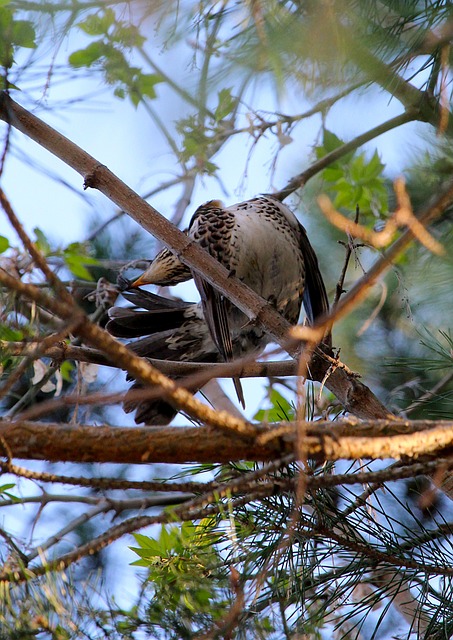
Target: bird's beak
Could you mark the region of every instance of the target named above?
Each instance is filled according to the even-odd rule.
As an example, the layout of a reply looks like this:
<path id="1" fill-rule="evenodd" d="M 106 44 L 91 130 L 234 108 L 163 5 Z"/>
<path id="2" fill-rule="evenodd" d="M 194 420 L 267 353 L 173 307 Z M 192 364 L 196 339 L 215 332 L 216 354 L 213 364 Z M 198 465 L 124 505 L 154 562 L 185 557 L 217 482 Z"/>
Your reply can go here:
<path id="1" fill-rule="evenodd" d="M 145 271 L 141 276 L 129 285 L 129 289 L 134 289 L 140 287 L 140 286 L 148 284 L 147 279 L 145 276 Z"/>
<path id="2" fill-rule="evenodd" d="M 162 265 L 162 261 L 158 259 L 160 254 L 158 254 L 157 259 L 153 260 L 147 269 L 134 281 L 129 285 L 129 288 L 135 289 L 141 286 L 147 285 L 151 285 L 160 284 L 160 282 L 167 277 L 167 268 L 164 262 Z"/>

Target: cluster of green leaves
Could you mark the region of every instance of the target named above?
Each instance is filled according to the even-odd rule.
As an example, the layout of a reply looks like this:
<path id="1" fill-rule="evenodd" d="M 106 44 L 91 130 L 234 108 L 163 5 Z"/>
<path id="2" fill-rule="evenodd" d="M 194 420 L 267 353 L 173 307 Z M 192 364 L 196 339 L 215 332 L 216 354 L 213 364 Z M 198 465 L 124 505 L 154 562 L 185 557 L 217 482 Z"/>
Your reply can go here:
<path id="1" fill-rule="evenodd" d="M 376 150 L 369 160 L 364 152 L 350 152 L 324 169 L 321 176 L 325 184 L 325 190 L 334 196 L 334 207 L 350 212 L 359 208 L 362 222 L 366 221 L 374 223 L 376 218 L 383 218 L 388 212 L 388 194 L 384 172 L 385 166 L 380 160 L 379 155 Z M 316 158 L 320 159 L 344 145 L 346 141 L 342 140 L 331 131 L 324 129 L 323 134 L 323 143 L 315 148 Z"/>
<path id="2" fill-rule="evenodd" d="M 231 93 L 232 88 L 224 88 L 217 93 L 217 103 L 213 111 L 207 114 L 204 126 L 200 126 L 200 117 L 194 114 L 179 120 L 175 126 L 182 139 L 180 157 L 183 163 L 193 160 L 199 172 L 212 175 L 219 169 L 210 159 L 213 154 L 226 136 L 228 128 L 228 117 L 232 115 L 237 107 L 238 101 Z"/>
<path id="3" fill-rule="evenodd" d="M 13 65 L 15 61 L 14 54 L 18 48 L 36 48 L 36 35 L 34 26 L 31 20 L 26 20 L 17 18 L 13 10 L 9 5 L 9 0 L 0 0 L 0 65 L 4 70 L 3 78 L 0 84 L 0 89 L 17 88 L 8 81 L 6 76 L 8 71 Z"/>
<path id="4" fill-rule="evenodd" d="M 152 99 L 156 98 L 155 85 L 163 80 L 158 74 L 143 73 L 140 67 L 131 65 L 125 53 L 141 47 L 146 40 L 137 27 L 129 22 L 123 21 L 118 19 L 113 9 L 107 7 L 90 14 L 82 21 L 77 24 L 78 28 L 91 38 L 96 38 L 85 47 L 74 52 L 69 56 L 69 63 L 75 68 L 89 68 L 96 67 L 102 71 L 105 81 L 114 87 L 114 95 L 122 99 L 128 97 L 135 107 L 146 97 Z"/>
<path id="5" fill-rule="evenodd" d="M 153 594 L 147 609 L 147 623 L 152 631 L 158 633 L 158 629 L 165 629 L 171 634 L 165 637 L 176 639 L 193 637 L 196 632 L 208 629 L 225 615 L 228 605 L 228 575 L 217 546 L 223 535 L 217 530 L 215 519 L 203 519 L 198 523 L 186 522 L 179 526 L 163 526 L 157 540 L 141 534 L 134 534 L 135 539 L 139 546 L 131 548 L 141 558 L 132 564 L 148 568 L 148 581 L 152 586 Z"/>

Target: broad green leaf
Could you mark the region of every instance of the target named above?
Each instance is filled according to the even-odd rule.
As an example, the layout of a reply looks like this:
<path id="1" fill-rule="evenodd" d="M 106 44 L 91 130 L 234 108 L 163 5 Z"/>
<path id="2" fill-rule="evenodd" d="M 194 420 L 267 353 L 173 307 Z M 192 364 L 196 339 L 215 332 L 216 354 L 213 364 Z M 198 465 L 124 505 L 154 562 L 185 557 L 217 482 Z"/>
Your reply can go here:
<path id="1" fill-rule="evenodd" d="M 89 67 L 105 55 L 106 46 L 100 39 L 99 41 L 93 42 L 84 49 L 73 52 L 69 57 L 69 62 L 74 68 Z"/>
<path id="2" fill-rule="evenodd" d="M 74 254 L 64 254 L 64 261 L 66 265 L 74 276 L 81 279 L 92 281 L 93 277 L 89 271 L 85 266 L 85 257 Z"/>
<path id="3" fill-rule="evenodd" d="M 346 143 L 342 140 L 335 134 L 327 129 L 324 129 L 323 134 L 323 147 L 328 153 L 340 147 Z"/>
<path id="4" fill-rule="evenodd" d="M 36 44 L 35 40 L 36 36 L 35 29 L 30 21 L 22 20 L 18 20 L 13 22 L 12 37 L 12 45 L 19 46 L 27 48 L 36 48 Z"/>
<path id="5" fill-rule="evenodd" d="M 139 90 L 143 96 L 146 96 L 152 99 L 156 98 L 156 93 L 154 88 L 156 84 L 163 82 L 162 77 L 157 74 L 140 74 L 138 81 L 138 86 Z"/>
<path id="6" fill-rule="evenodd" d="M 344 168 L 338 168 L 333 165 L 324 170 L 322 173 L 322 176 L 325 181 L 334 183 L 335 182 L 344 176 Z"/>
<path id="7" fill-rule="evenodd" d="M 156 544 L 157 544 L 156 540 L 145 535 L 137 533 L 134 533 L 133 536 L 142 549 L 145 548 L 151 549 L 156 548 Z"/>
<path id="8" fill-rule="evenodd" d="M 36 238 L 35 242 L 39 250 L 45 255 L 49 255 L 51 252 L 51 247 L 49 241 L 44 233 L 39 227 L 35 227 L 33 230 L 35 234 Z"/>
<path id="9" fill-rule="evenodd" d="M 124 47 L 132 48 L 135 47 L 141 47 L 147 39 L 141 35 L 137 27 L 133 25 L 121 23 L 117 24 L 112 34 L 112 42 L 116 43 Z"/>

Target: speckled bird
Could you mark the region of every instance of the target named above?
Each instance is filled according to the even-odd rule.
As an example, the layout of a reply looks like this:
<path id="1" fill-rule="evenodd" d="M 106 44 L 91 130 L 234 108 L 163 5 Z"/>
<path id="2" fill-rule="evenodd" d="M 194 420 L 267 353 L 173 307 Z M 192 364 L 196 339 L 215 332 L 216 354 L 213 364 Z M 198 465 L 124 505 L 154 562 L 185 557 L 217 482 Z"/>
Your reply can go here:
<path id="1" fill-rule="evenodd" d="M 167 360 L 205 362 L 223 362 L 262 351 L 270 339 L 262 327 L 250 323 L 245 315 L 226 298 L 184 264 L 169 249 L 163 249 L 139 278 L 132 283 L 128 282 L 122 295 L 135 305 L 129 308 L 114 307 L 109 311 L 110 319 L 106 327 L 113 335 L 123 338 L 137 338 L 130 346 L 141 356 Z M 329 306 L 325 287 L 316 256 L 303 227 L 289 208 L 276 199 L 265 195 L 226 208 L 217 200 L 209 201 L 197 209 L 190 222 L 187 234 L 227 268 L 233 274 L 266 300 L 292 324 L 297 323 L 303 302 L 308 322 L 312 324 L 316 318 L 328 312 Z M 125 411 L 136 411 L 135 422 L 155 425 L 168 423 L 177 411 L 163 400 L 129 401 L 126 397 Z M 194 277 L 202 302 L 192 303 L 168 299 L 138 288 L 143 285 L 171 286 L 186 281 Z M 240 383 L 237 379 L 235 383 L 239 399 L 244 402 Z M 131 388 L 141 388 L 137 382 Z"/>

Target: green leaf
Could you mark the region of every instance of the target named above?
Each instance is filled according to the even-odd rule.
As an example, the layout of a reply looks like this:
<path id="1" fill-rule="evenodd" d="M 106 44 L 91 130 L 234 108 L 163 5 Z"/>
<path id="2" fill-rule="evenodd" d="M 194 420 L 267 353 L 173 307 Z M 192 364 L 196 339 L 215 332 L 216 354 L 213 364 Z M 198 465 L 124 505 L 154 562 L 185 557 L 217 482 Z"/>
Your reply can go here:
<path id="1" fill-rule="evenodd" d="M 101 12 L 89 15 L 83 22 L 78 23 L 77 27 L 89 35 L 94 36 L 107 34 L 108 30 L 115 23 L 115 12 L 109 8 Z"/>
<path id="2" fill-rule="evenodd" d="M 350 164 L 349 173 L 350 171 L 350 176 L 353 182 L 359 182 L 363 179 L 365 175 L 364 168 L 364 155 L 360 154 L 354 158 L 354 159 Z"/>
<path id="3" fill-rule="evenodd" d="M 158 544 L 155 539 L 149 537 L 142 534 L 136 533 L 134 533 L 133 536 L 138 544 L 140 545 L 140 549 L 156 549 L 156 545 Z"/>
<path id="4" fill-rule="evenodd" d="M 36 238 L 35 243 L 38 249 L 45 255 L 49 255 L 52 250 L 49 241 L 44 233 L 39 227 L 35 227 L 33 230 L 35 234 Z"/>
<path id="5" fill-rule="evenodd" d="M 62 376 L 63 380 L 69 383 L 73 382 L 72 375 L 73 370 L 74 372 L 74 366 L 71 361 L 65 360 L 60 366 L 59 368 L 61 376 Z"/>
<path id="6" fill-rule="evenodd" d="M 223 88 L 218 94 L 218 104 L 216 108 L 214 113 L 215 119 L 218 122 L 222 120 L 227 116 L 232 113 L 237 103 L 237 99 L 231 95 L 231 88 Z"/>
<path id="7" fill-rule="evenodd" d="M 332 132 L 327 129 L 324 129 L 323 134 L 323 148 L 329 153 L 342 146 L 346 143 L 342 140 Z"/>
<path id="8" fill-rule="evenodd" d="M 69 57 L 69 63 L 75 68 L 86 67 L 90 67 L 97 61 L 105 55 L 106 45 L 100 40 L 93 42 L 84 49 L 73 52 Z"/>
<path id="9" fill-rule="evenodd" d="M 163 82 L 163 78 L 157 74 L 140 74 L 137 82 L 138 88 L 142 96 L 146 96 L 152 99 L 156 98 L 156 93 L 154 88 L 156 84 Z"/>
<path id="10" fill-rule="evenodd" d="M 9 326 L 5 324 L 0 323 L 0 339 L 7 341 L 13 342 L 22 340 L 24 338 L 24 334 L 21 330 L 13 329 Z"/>
<path id="11" fill-rule="evenodd" d="M 1 485 L 0 488 L 0 495 L 5 501 L 5 499 L 9 499 L 13 502 L 18 503 L 20 502 L 20 498 L 9 492 L 9 488 L 10 489 L 16 486 L 15 483 L 6 483 L 8 484 Z"/>
<path id="12" fill-rule="evenodd" d="M 10 246 L 9 240 L 5 237 L 4 236 L 0 236 L 0 254 L 5 252 Z"/>
<path id="13" fill-rule="evenodd" d="M 344 169 L 332 165 L 324 170 L 322 173 L 322 176 L 325 181 L 334 183 L 340 179 L 344 176 Z"/>
<path id="14" fill-rule="evenodd" d="M 272 389 L 270 396 L 271 407 L 269 409 L 259 410 L 255 415 L 253 419 L 264 422 L 278 422 L 282 420 L 291 420 L 295 414 L 294 408 L 285 397 L 280 394 L 276 389 Z"/>
<path id="15" fill-rule="evenodd" d="M 112 42 L 116 43 L 124 47 L 132 48 L 135 47 L 141 47 L 147 39 L 139 33 L 138 28 L 134 25 L 127 24 L 123 22 L 118 24 L 117 24 L 112 34 Z"/>
<path id="16" fill-rule="evenodd" d="M 85 258 L 76 254 L 64 254 L 64 261 L 66 265 L 73 275 L 77 278 L 93 281 L 93 277 L 89 271 L 85 266 Z"/>
<path id="17" fill-rule="evenodd" d="M 35 29 L 30 21 L 22 20 L 18 20 L 13 22 L 12 36 L 12 41 L 13 45 L 28 48 L 36 48 L 36 44 L 35 40 L 36 36 Z"/>
<path id="18" fill-rule="evenodd" d="M 2 493 L 6 490 L 8 490 L 14 487 L 15 487 L 15 483 L 9 483 L 0 486 L 0 493 Z"/>

